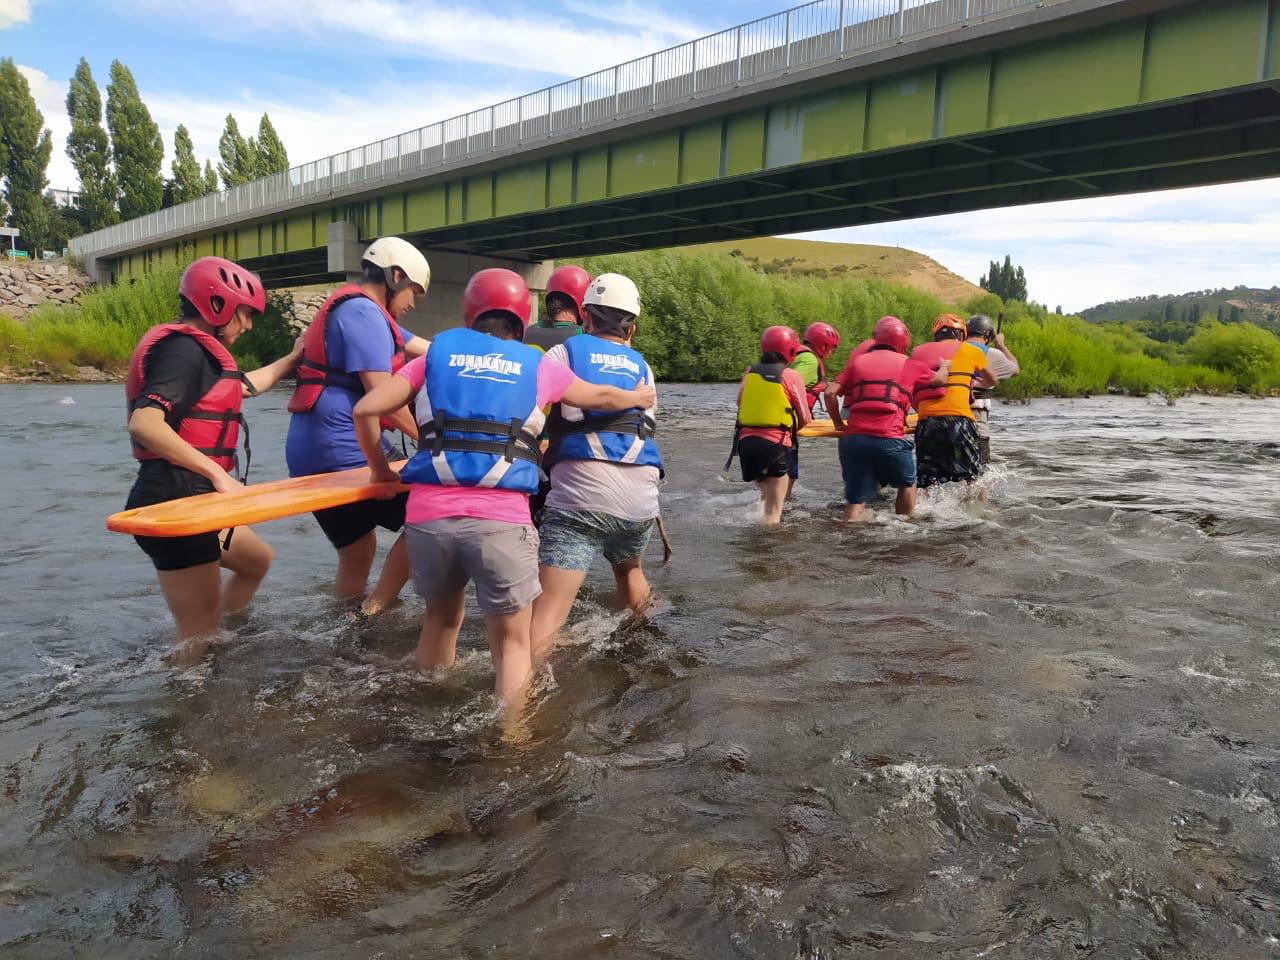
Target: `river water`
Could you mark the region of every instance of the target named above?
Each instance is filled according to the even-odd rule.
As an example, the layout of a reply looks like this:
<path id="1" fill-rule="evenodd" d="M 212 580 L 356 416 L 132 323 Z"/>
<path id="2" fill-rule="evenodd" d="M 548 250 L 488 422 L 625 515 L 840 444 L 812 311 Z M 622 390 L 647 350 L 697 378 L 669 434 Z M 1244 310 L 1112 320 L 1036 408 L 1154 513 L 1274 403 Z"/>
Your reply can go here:
<path id="1" fill-rule="evenodd" d="M 129 539 L 105 532 L 102 517 L 122 505 L 131 479 L 119 386 L 0 387 L 0 597 L 0 953 L 5 957 L 825 958 L 830 957 L 1273 957 L 1280 953 L 1280 751 L 1275 705 L 1280 686 L 1276 543 L 1280 540 L 1280 402 L 1225 399 L 1045 401 L 996 409 L 1000 461 L 981 504 L 946 495 L 924 506 L 917 520 L 841 528 L 835 443 L 807 441 L 797 502 L 779 531 L 756 526 L 752 492 L 721 475 L 733 387 L 664 387 L 661 441 L 670 471 L 663 504 L 677 554 L 665 568 L 655 543 L 651 578 L 663 599 L 653 623 L 630 625 L 606 608 L 608 571 L 596 569 L 521 733 L 497 722 L 487 655 L 474 618 L 464 628 L 459 668 L 434 681 L 405 675 L 395 661 L 414 644 L 420 607 L 415 597 L 370 623 L 325 597 L 334 559 L 309 516 L 263 526 L 278 561 L 257 602 L 200 665 L 179 671 L 161 658 L 171 630 L 146 560 Z M 286 394 L 277 391 L 251 406 L 257 479 L 282 476 Z"/>

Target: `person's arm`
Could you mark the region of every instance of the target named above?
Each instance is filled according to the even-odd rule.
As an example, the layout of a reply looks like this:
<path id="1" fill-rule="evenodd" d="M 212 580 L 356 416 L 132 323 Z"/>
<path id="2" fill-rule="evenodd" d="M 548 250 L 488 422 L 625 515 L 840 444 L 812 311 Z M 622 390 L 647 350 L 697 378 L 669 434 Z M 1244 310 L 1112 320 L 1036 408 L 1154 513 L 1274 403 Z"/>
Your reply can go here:
<path id="1" fill-rule="evenodd" d="M 843 387 L 838 379 L 827 385 L 823 396 L 825 408 L 834 426 L 837 431 L 844 431 L 845 423 L 840 410 L 840 395 Z"/>
<path id="2" fill-rule="evenodd" d="M 979 388 L 991 388 L 997 386 L 999 381 L 993 372 L 988 367 L 982 367 L 976 374 L 973 383 L 974 387 Z"/>
<path id="3" fill-rule="evenodd" d="M 795 370 L 786 370 L 783 375 L 783 382 L 790 402 L 796 413 L 796 427 L 802 427 L 812 421 L 813 417 L 809 406 L 807 390 L 800 375 Z M 787 376 L 788 372 L 792 376 Z"/>
<path id="4" fill-rule="evenodd" d="M 590 384 L 575 376 L 573 380 L 565 389 L 560 398 L 571 406 L 604 412 L 619 412 L 634 408 L 647 409 L 656 403 L 656 392 L 653 386 L 642 383 L 630 391 L 611 386 Z"/>
<path id="5" fill-rule="evenodd" d="M 389 466 L 382 447 L 380 422 L 382 418 L 394 418 L 393 414 L 402 413 L 408 415 L 407 405 L 415 393 L 413 384 L 405 377 L 383 373 L 376 375 L 374 383 L 358 401 L 353 410 L 353 418 L 356 436 L 370 468 L 370 483 L 398 481 L 398 476 Z M 413 430 L 416 437 L 416 423 Z"/>
<path id="6" fill-rule="evenodd" d="M 131 437 L 150 452 L 176 465 L 208 478 L 218 492 L 225 493 L 242 488 L 242 484 L 229 475 L 225 470 L 178 435 L 166 422 L 164 410 L 156 406 L 146 406 L 135 409 L 129 417 L 128 428 Z"/>
<path id="7" fill-rule="evenodd" d="M 296 368 L 303 354 L 304 336 L 299 336 L 289 354 L 269 364 L 244 374 L 249 386 L 244 387 L 243 392 L 244 396 L 250 396 L 268 391 Z"/>
<path id="8" fill-rule="evenodd" d="M 425 355 L 430 346 L 431 341 L 422 337 L 411 334 L 404 339 L 404 350 L 407 358 L 414 358 Z"/>
<path id="9" fill-rule="evenodd" d="M 941 361 L 931 380 L 924 384 L 925 387 L 933 387 L 946 386 L 950 376 L 951 368 L 951 360 L 943 358 Z"/>
<path id="10" fill-rule="evenodd" d="M 1005 379 L 1016 376 L 1020 373 L 1020 364 L 1007 345 L 1003 333 L 996 333 L 994 345 L 1007 359 L 1012 367 L 1012 370 L 1004 377 Z"/>
<path id="11" fill-rule="evenodd" d="M 393 428 L 401 431 L 414 440 L 418 439 L 416 420 L 406 405 L 400 408 L 381 415 Z M 358 376 L 367 396 L 380 385 L 393 378 L 391 373 L 384 371 L 357 371 Z"/>

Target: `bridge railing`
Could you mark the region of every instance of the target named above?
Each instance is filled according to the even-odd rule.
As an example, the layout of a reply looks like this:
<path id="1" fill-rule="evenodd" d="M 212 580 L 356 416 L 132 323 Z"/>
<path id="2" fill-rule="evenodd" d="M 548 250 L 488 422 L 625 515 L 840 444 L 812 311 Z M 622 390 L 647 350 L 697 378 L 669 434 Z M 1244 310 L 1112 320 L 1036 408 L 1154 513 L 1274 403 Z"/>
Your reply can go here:
<path id="1" fill-rule="evenodd" d="M 570 138 L 582 130 L 779 75 L 789 71 L 931 33 L 960 28 L 972 22 L 1021 8 L 1058 0 L 817 0 L 806 4 L 516 98 L 359 147 L 73 239 L 70 247 L 75 256 L 95 255 L 225 226 L 287 208 L 342 198 L 390 184 L 419 179 L 446 167 L 529 145 Z"/>

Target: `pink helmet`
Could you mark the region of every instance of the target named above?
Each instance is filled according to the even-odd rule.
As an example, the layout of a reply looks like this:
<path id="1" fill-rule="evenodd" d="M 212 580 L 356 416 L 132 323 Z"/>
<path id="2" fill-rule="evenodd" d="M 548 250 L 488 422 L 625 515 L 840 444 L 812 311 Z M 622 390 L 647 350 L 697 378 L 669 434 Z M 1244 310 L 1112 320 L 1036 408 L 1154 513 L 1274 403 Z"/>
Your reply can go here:
<path id="1" fill-rule="evenodd" d="M 821 358 L 825 359 L 839 346 L 841 339 L 839 333 L 831 324 L 824 322 L 815 322 L 807 327 L 803 335 L 804 342 Z"/>
<path id="2" fill-rule="evenodd" d="M 910 345 L 911 335 L 909 330 L 899 318 L 892 316 L 883 316 L 874 327 L 872 338 L 875 344 L 889 347 L 900 353 L 905 353 Z"/>
<path id="3" fill-rule="evenodd" d="M 221 327 L 230 322 L 239 306 L 246 305 L 261 315 L 266 309 L 265 293 L 258 276 L 231 261 L 220 257 L 206 256 L 195 261 L 187 267 L 182 276 L 179 287 L 179 294 L 193 304 L 202 318 L 213 327 Z"/>
<path id="4" fill-rule="evenodd" d="M 572 301 L 580 322 L 583 312 L 583 300 L 592 278 L 583 268 L 575 265 L 565 265 L 554 270 L 547 282 L 546 295 L 559 294 Z"/>
<path id="5" fill-rule="evenodd" d="M 499 311 L 510 314 L 520 322 L 522 332 L 527 329 L 531 321 L 531 299 L 526 283 L 516 272 L 503 268 L 488 268 L 475 273 L 468 282 L 463 292 L 463 317 L 465 325 L 470 329 L 478 317 L 488 312 Z"/>
<path id="6" fill-rule="evenodd" d="M 773 352 L 781 354 L 787 364 L 793 361 L 802 348 L 800 338 L 795 330 L 787 326 L 775 325 L 765 329 L 761 337 L 761 351 L 766 352 Z"/>

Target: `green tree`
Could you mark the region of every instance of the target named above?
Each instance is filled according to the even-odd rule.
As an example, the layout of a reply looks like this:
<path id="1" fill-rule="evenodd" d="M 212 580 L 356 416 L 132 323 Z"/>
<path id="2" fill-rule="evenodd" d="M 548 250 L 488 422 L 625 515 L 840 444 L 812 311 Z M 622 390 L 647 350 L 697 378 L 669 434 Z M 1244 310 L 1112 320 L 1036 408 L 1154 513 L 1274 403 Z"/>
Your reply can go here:
<path id="1" fill-rule="evenodd" d="M 203 176 L 204 182 L 204 188 L 203 192 L 205 195 L 218 192 L 218 180 L 217 175 L 210 161 L 206 159 L 205 163 Z"/>
<path id="2" fill-rule="evenodd" d="M 44 193 L 47 184 L 46 173 L 52 147 L 51 134 L 43 125 L 43 117 L 37 107 L 25 78 L 18 70 L 12 58 L 4 58 L 0 63 L 0 136 L 7 159 L 4 171 L 6 181 L 5 196 L 11 211 L 12 223 L 20 232 L 23 241 L 34 253 L 45 249 L 49 242 L 49 212 Z"/>
<path id="3" fill-rule="evenodd" d="M 66 102 L 67 113 L 71 123 L 71 130 L 67 139 L 67 153 L 80 178 L 79 218 L 85 229 L 91 231 L 111 225 L 119 220 L 116 208 L 118 188 L 110 163 L 111 157 L 107 133 L 102 123 L 102 104 L 100 92 L 86 60 L 82 56 L 70 81 Z"/>
<path id="4" fill-rule="evenodd" d="M 133 74 L 117 59 L 111 65 L 106 112 L 120 194 L 119 208 L 122 219 L 136 218 L 160 209 L 164 199 L 164 181 L 162 170 L 164 148 L 160 132 L 138 91 Z"/>
<path id="5" fill-rule="evenodd" d="M 82 216 L 78 210 L 57 205 L 52 197 L 46 195 L 44 199 L 48 218 L 47 249 L 61 251 L 66 247 L 70 239 L 85 232 Z"/>
<path id="6" fill-rule="evenodd" d="M 260 120 L 256 144 L 257 160 L 257 176 L 261 177 L 289 170 L 289 164 L 287 151 L 265 111 Z"/>
<path id="7" fill-rule="evenodd" d="M 176 204 L 193 200 L 207 193 L 207 183 L 195 156 L 193 142 L 185 125 L 179 124 L 174 133 L 174 158 L 171 165 L 173 174 L 172 185 L 172 202 Z"/>
<path id="8" fill-rule="evenodd" d="M 223 132 L 219 140 L 219 153 L 221 161 L 218 165 L 218 172 L 222 179 L 224 186 L 228 188 L 250 182 L 258 177 L 259 158 L 256 141 L 252 138 L 246 140 L 241 134 L 234 116 L 228 113 Z"/>
<path id="9" fill-rule="evenodd" d="M 1230 315 L 1229 322 L 1234 324 L 1242 322 L 1243 317 L 1241 309 L 1238 306 L 1232 305 L 1230 309 Z"/>
<path id="10" fill-rule="evenodd" d="M 997 261 L 991 261 L 988 273 L 981 278 L 980 283 L 981 287 L 995 294 L 1005 301 L 1013 300 L 1027 302 L 1027 284 L 1024 268 L 1012 265 L 1011 256 L 1007 255 L 1002 265 Z"/>

